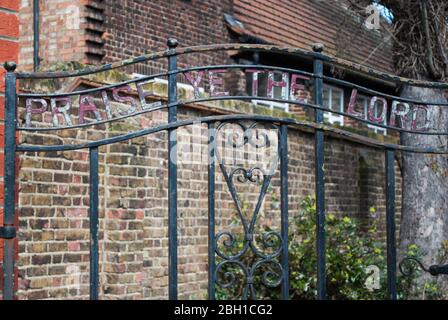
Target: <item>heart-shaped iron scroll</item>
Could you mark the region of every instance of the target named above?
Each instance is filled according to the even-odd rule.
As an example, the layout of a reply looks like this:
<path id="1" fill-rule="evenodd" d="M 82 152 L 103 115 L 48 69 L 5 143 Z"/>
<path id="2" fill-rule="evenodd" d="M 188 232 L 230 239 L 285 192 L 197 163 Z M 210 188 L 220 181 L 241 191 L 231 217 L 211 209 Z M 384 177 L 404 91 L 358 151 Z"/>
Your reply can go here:
<path id="1" fill-rule="evenodd" d="M 241 222 L 244 233 L 243 247 L 235 253 L 225 253 L 218 244 L 222 242 L 224 249 L 229 250 L 237 248 L 237 237 L 230 231 L 220 231 L 215 238 L 215 252 L 222 260 L 217 266 L 215 272 L 215 282 L 224 289 L 236 286 L 238 274 L 245 279 L 242 280 L 243 286 L 241 296 L 244 299 L 250 298 L 255 299 L 256 295 L 254 284 L 256 274 L 261 272 L 260 281 L 263 285 L 269 288 L 277 287 L 282 282 L 283 274 L 282 266 L 277 260 L 282 251 L 282 238 L 279 232 L 271 231 L 264 233 L 261 239 L 261 245 L 270 251 L 265 253 L 256 246 L 254 236 L 255 225 L 263 202 L 279 161 L 279 131 L 277 126 L 263 123 L 270 131 L 274 133 L 277 140 L 277 147 L 273 147 L 272 137 L 268 133 L 259 131 L 266 128 L 258 128 L 262 124 L 257 122 L 249 124 L 241 122 L 226 122 L 220 124 L 217 129 L 214 141 L 218 142 L 218 134 L 225 134 L 225 128 L 233 126 L 234 130 L 224 140 L 225 149 L 223 153 L 222 146 L 215 145 L 216 160 L 217 160 L 235 205 L 238 217 Z M 246 167 L 242 164 L 226 164 L 226 155 L 230 154 L 231 160 L 235 162 L 237 157 L 233 159 L 238 149 L 243 155 L 240 159 L 245 159 L 245 153 L 244 148 L 248 146 L 258 151 L 261 149 L 270 150 L 274 149 L 273 155 L 261 161 L 265 163 L 259 163 Z M 235 185 L 235 179 L 240 183 L 253 183 L 261 185 L 254 209 L 249 211 L 249 217 L 245 216 L 240 196 Z M 256 259 L 251 266 L 247 266 L 241 261 L 250 248 Z"/>

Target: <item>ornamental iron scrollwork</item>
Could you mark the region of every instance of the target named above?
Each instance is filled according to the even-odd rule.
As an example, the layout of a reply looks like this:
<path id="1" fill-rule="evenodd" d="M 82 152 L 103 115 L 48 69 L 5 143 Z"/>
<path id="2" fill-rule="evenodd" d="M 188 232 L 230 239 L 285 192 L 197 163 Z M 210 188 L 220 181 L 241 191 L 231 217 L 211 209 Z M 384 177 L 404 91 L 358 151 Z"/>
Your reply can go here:
<path id="1" fill-rule="evenodd" d="M 284 271 L 279 259 L 282 253 L 283 238 L 279 232 L 265 229 L 263 233 L 256 235 L 256 226 L 260 211 L 267 192 L 277 168 L 279 161 L 279 138 L 280 132 L 277 126 L 268 123 L 270 133 L 275 132 L 276 142 L 267 132 L 260 132 L 261 123 L 257 122 L 246 124 L 242 122 L 224 122 L 219 125 L 216 131 L 216 138 L 220 133 L 225 135 L 225 128 L 233 125 L 232 133 L 225 138 L 224 143 L 233 156 L 237 150 L 251 147 L 258 151 L 262 149 L 275 151 L 266 159 L 262 159 L 263 164 L 258 163 L 247 167 L 243 164 L 228 164 L 220 145 L 215 145 L 216 157 L 225 181 L 236 208 L 237 218 L 242 226 L 243 236 L 227 230 L 217 233 L 215 237 L 215 253 L 220 258 L 215 270 L 214 278 L 216 284 L 223 289 L 240 289 L 239 295 L 240 299 L 257 299 L 257 293 L 256 286 L 261 284 L 267 289 L 273 289 L 279 287 L 283 279 Z M 236 187 L 236 182 L 243 184 L 255 184 L 260 186 L 259 193 L 254 208 L 244 209 L 242 201 Z"/>
<path id="2" fill-rule="evenodd" d="M 405 257 L 399 264 L 399 269 L 402 275 L 406 277 L 411 277 L 414 273 L 417 267 L 433 276 L 448 275 L 448 264 L 444 265 L 432 265 L 429 267 L 425 267 L 423 263 L 419 259 L 412 257 Z"/>

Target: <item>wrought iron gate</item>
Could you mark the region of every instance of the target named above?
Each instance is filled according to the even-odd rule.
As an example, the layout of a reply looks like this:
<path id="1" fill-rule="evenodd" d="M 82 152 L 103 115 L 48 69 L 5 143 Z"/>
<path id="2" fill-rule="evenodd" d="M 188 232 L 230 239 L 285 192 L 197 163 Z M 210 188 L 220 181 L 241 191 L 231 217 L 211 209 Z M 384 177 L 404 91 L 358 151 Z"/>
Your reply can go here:
<path id="1" fill-rule="evenodd" d="M 209 216 L 208 247 L 209 299 L 215 299 L 215 284 L 224 265 L 233 265 L 241 270 L 245 277 L 243 298 L 255 298 L 254 273 L 262 264 L 274 264 L 278 271 L 274 282 L 263 277 L 260 281 L 269 287 L 281 286 L 281 299 L 289 299 L 288 221 L 288 127 L 306 127 L 314 131 L 315 151 L 315 170 L 317 215 L 316 232 L 318 299 L 326 299 L 325 213 L 324 156 L 325 132 L 343 136 L 352 141 L 384 151 L 385 160 L 387 212 L 387 290 L 389 299 L 396 299 L 397 259 L 395 239 L 395 183 L 394 160 L 396 152 L 410 152 L 440 154 L 448 153 L 445 149 L 426 149 L 386 143 L 343 130 L 324 125 L 324 112 L 330 112 L 365 123 L 401 132 L 432 135 L 446 135 L 446 132 L 421 131 L 383 124 L 378 121 L 362 119 L 351 113 L 324 108 L 323 81 L 350 87 L 363 92 L 410 103 L 424 104 L 428 103 L 386 95 L 364 87 L 331 77 L 324 76 L 323 69 L 324 62 L 363 72 L 375 77 L 420 86 L 447 86 L 440 84 L 427 83 L 398 78 L 323 55 L 321 46 L 314 46 L 314 52 L 308 52 L 297 49 L 259 45 L 248 45 L 236 44 L 201 46 L 178 49 L 175 39 L 169 39 L 168 50 L 98 67 L 92 67 L 74 72 L 55 72 L 15 73 L 15 64 L 6 62 L 5 179 L 5 199 L 4 224 L 0 231 L 0 238 L 4 238 L 3 285 L 3 299 L 14 299 L 14 264 L 16 233 L 16 155 L 24 152 L 61 151 L 88 149 L 90 166 L 90 299 L 98 299 L 99 285 L 99 250 L 98 243 L 99 221 L 98 209 L 99 203 L 99 147 L 164 131 L 169 133 L 168 169 L 169 269 L 169 299 L 176 299 L 178 295 L 177 267 L 178 263 L 177 206 L 177 164 L 171 158 L 177 144 L 177 129 L 199 121 L 209 126 L 208 205 Z M 62 99 L 76 95 L 82 95 L 153 79 L 159 76 L 168 76 L 168 102 L 164 105 L 145 109 L 113 119 L 99 120 L 93 124 L 104 123 L 162 109 L 168 110 L 168 123 L 118 136 L 82 144 L 38 145 L 17 144 L 16 134 L 21 131 L 50 131 L 56 128 L 35 128 L 27 125 L 20 126 L 17 117 L 18 99 L 33 100 L 58 98 Z M 290 96 L 286 99 L 276 99 L 272 97 L 216 95 L 185 101 L 178 100 L 178 75 L 194 71 L 230 70 L 231 69 L 258 70 L 273 71 L 309 77 L 314 85 L 314 103 L 295 100 Z M 275 248 L 268 254 L 259 251 L 254 244 L 254 229 L 258 212 L 272 177 L 272 172 L 258 167 L 247 168 L 237 167 L 230 171 L 226 168 L 216 147 L 217 133 L 227 124 L 237 125 L 242 132 L 241 141 L 232 143 L 236 147 L 251 144 L 258 147 L 268 144 L 268 137 L 264 137 L 264 142 L 254 141 L 253 132 L 258 124 L 268 125 L 278 133 L 278 156 L 273 165 L 280 164 L 281 194 L 281 231 L 265 234 L 263 240 L 266 246 Z M 132 64 L 161 59 L 168 59 L 168 72 L 135 79 L 105 87 L 66 93 L 41 94 L 37 93 L 17 93 L 17 79 L 51 79 L 82 76 L 127 66 Z M 250 100 L 254 99 L 281 102 L 301 106 L 315 111 L 315 122 L 302 122 L 287 118 L 277 118 L 260 115 L 244 115 L 240 114 L 204 117 L 200 119 L 177 120 L 177 107 L 184 104 L 220 100 Z M 186 54 L 226 51 L 230 50 L 242 52 L 267 52 L 312 58 L 314 62 L 313 72 L 257 64 L 251 65 L 238 64 L 202 66 L 180 69 L 177 64 L 177 57 Z M 234 235 L 226 231 L 215 234 L 215 180 L 216 162 L 222 172 L 244 228 L 244 246 L 236 255 L 228 254 L 217 248 L 217 241 L 226 237 L 225 246 L 230 247 L 234 244 Z M 253 181 L 258 178 L 262 187 L 255 210 L 248 221 L 241 213 L 241 204 L 235 189 L 233 178 L 240 174 L 240 181 Z M 248 250 L 258 258 L 252 266 L 246 266 L 240 261 Z M 73 125 L 67 121 L 67 126 L 56 129 L 67 129 L 82 128 L 91 125 L 80 118 L 80 123 Z M 30 104 L 26 117 L 41 112 L 33 110 Z M 87 99 L 83 109 L 93 112 Z M 64 114 L 64 110 L 52 107 L 52 112 Z M 232 274 L 227 274 L 228 280 L 232 282 Z M 216 256 L 220 256 L 220 262 L 216 263 Z M 447 103 L 436 103 L 447 107 Z M 273 86 L 278 85 L 271 79 Z"/>

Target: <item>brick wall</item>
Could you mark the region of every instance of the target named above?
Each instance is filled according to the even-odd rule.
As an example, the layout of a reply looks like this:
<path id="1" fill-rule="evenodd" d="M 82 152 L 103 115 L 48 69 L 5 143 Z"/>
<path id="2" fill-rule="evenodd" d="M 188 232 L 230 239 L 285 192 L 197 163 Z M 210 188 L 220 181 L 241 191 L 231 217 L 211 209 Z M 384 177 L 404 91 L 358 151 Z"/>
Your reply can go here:
<path id="1" fill-rule="evenodd" d="M 102 43 L 102 35 L 104 31 L 102 28 L 103 13 L 102 0 L 85 0 L 81 1 L 59 0 L 53 0 L 51 1 L 40 1 L 39 14 L 40 14 L 39 25 L 40 30 L 39 35 L 39 57 L 44 68 L 50 64 L 65 61 L 75 61 L 85 63 L 98 63 L 104 55 L 102 51 L 98 49 L 98 44 Z M 21 63 L 19 66 L 20 70 L 33 70 L 33 41 L 34 37 L 33 26 L 33 0 L 20 0 L 20 57 Z"/>
<path id="2" fill-rule="evenodd" d="M 173 0 L 133 1 L 121 2 L 106 0 L 105 23 L 107 33 L 105 37 L 105 61 L 115 61 L 139 55 L 143 53 L 165 48 L 166 39 L 173 37 L 177 38 L 182 46 L 189 46 L 230 42 L 229 34 L 224 24 L 224 13 L 232 13 L 232 0 L 195 0 L 191 1 Z M 226 61 L 226 53 L 196 55 L 187 59 L 190 66 L 197 65 L 217 64 Z M 158 71 L 163 66 L 155 64 L 148 66 L 149 70 L 140 70 L 144 73 Z M 181 58 L 180 64 L 185 66 L 186 60 Z"/>
<path id="3" fill-rule="evenodd" d="M 13 61 L 18 62 L 19 48 L 18 44 L 19 32 L 19 21 L 18 16 L 19 0 L 0 0 L 0 64 L 3 66 L 4 61 Z M 4 68 L 0 66 L 0 166 L 1 164 L 0 173 L 0 225 L 3 225 L 4 185 L 3 175 L 4 173 L 4 155 L 3 151 L 4 143 L 4 135 L 5 95 L 4 97 L 5 85 L 4 81 L 5 73 Z M 2 295 L 3 275 L 1 266 L 3 262 L 3 240 L 0 240 L 0 296 Z"/>
<path id="4" fill-rule="evenodd" d="M 42 1 L 40 8 L 40 56 L 42 66 L 59 62 L 76 61 L 93 64 L 115 61 L 140 55 L 152 51 L 165 50 L 168 37 L 176 37 L 183 46 L 223 43 L 229 42 L 229 34 L 224 24 L 223 15 L 232 11 L 232 0 L 194 0 L 190 1 L 176 0 L 157 0 L 153 1 L 135 0 L 130 1 L 94 0 L 86 0 L 75 2 L 68 0 L 56 0 L 54 1 Z M 33 65 L 33 11 L 32 0 L 22 0 L 20 10 L 20 26 L 21 36 L 20 40 L 21 70 L 31 70 Z M 208 54 L 200 55 L 189 63 L 206 64 L 225 61 L 225 53 L 213 55 Z M 135 72 L 146 73 L 160 69 L 163 65 L 152 64 L 141 67 Z"/>

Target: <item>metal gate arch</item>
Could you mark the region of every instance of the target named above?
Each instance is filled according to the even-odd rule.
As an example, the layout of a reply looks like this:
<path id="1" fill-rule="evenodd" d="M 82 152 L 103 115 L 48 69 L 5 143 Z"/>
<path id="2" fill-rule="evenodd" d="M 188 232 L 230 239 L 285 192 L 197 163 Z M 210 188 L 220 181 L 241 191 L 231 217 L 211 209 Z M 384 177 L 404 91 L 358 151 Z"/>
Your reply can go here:
<path id="1" fill-rule="evenodd" d="M 448 103 L 424 102 L 386 95 L 364 87 L 331 77 L 324 76 L 323 71 L 324 62 L 355 70 L 382 79 L 420 86 L 448 88 L 448 84 L 434 83 L 404 79 L 323 55 L 323 45 L 315 45 L 312 52 L 293 48 L 264 45 L 230 44 L 178 48 L 176 39 L 169 39 L 167 50 L 119 62 L 72 72 L 37 72 L 31 73 L 15 72 L 16 66 L 13 62 L 5 62 L 6 77 L 5 162 L 5 204 L 3 225 L 0 229 L 0 237 L 4 242 L 3 273 L 3 298 L 7 300 L 14 299 L 14 260 L 17 237 L 15 223 L 17 218 L 16 201 L 16 166 L 17 154 L 29 151 L 62 151 L 89 149 L 90 277 L 90 299 L 99 299 L 99 250 L 98 243 L 99 221 L 98 208 L 99 204 L 98 147 L 163 131 L 169 133 L 168 150 L 168 222 L 169 256 L 168 271 L 170 300 L 178 297 L 177 264 L 177 163 L 171 159 L 171 150 L 177 147 L 177 129 L 199 121 L 208 125 L 209 158 L 208 167 L 208 272 L 209 276 L 208 297 L 214 299 L 217 274 L 224 264 L 234 264 L 241 268 L 246 275 L 243 298 L 255 298 L 253 271 L 258 265 L 249 268 L 240 262 L 241 255 L 227 256 L 217 249 L 217 240 L 224 235 L 232 242 L 232 235 L 224 233 L 215 234 L 215 178 L 217 153 L 216 148 L 217 133 L 222 126 L 229 123 L 240 125 L 244 134 L 243 144 L 250 143 L 251 130 L 258 124 L 268 124 L 275 127 L 278 133 L 278 158 L 280 166 L 281 214 L 281 231 L 277 234 L 269 234 L 279 240 L 279 248 L 271 255 L 258 254 L 252 247 L 253 236 L 252 232 L 259 207 L 255 209 L 251 221 L 242 221 L 244 226 L 244 250 L 252 250 L 258 257 L 257 264 L 274 262 L 281 270 L 276 285 L 281 285 L 281 299 L 289 299 L 288 220 L 288 127 L 306 127 L 314 131 L 316 195 L 316 230 L 317 276 L 318 299 L 326 299 L 325 222 L 324 146 L 326 133 L 342 136 L 361 145 L 367 145 L 384 151 L 386 180 L 387 282 L 387 293 L 389 299 L 396 299 L 397 265 L 395 213 L 395 182 L 394 161 L 396 152 L 447 154 L 447 150 L 434 148 L 416 148 L 386 143 L 325 125 L 322 117 L 325 111 L 345 116 L 361 122 L 402 132 L 433 135 L 448 135 L 446 132 L 424 132 L 389 126 L 358 118 L 346 112 L 326 109 L 323 105 L 323 81 L 349 86 L 361 91 L 407 102 L 447 106 Z M 56 128 L 32 128 L 19 126 L 17 119 L 17 101 L 22 98 L 36 98 L 67 97 L 100 91 L 139 81 L 154 79 L 159 76 L 168 76 L 168 102 L 164 105 L 113 119 L 99 121 L 94 124 L 116 121 L 135 115 L 162 109 L 168 110 L 168 123 L 113 137 L 81 144 L 43 145 L 17 144 L 16 134 L 21 131 L 48 131 Z M 314 84 L 314 104 L 285 99 L 264 98 L 256 96 L 220 96 L 181 101 L 177 94 L 177 76 L 185 72 L 237 68 L 288 72 L 310 77 Z M 139 63 L 159 59 L 168 59 L 168 72 L 135 79 L 105 87 L 66 93 L 41 94 L 37 93 L 17 93 L 17 79 L 51 79 L 83 76 Z M 177 107 L 183 104 L 221 100 L 255 100 L 266 100 L 298 105 L 314 110 L 315 116 L 314 122 L 302 122 L 288 118 L 277 118 L 268 116 L 235 114 L 222 116 L 210 116 L 197 119 L 177 120 Z M 298 70 L 258 64 L 252 65 L 237 64 L 205 66 L 178 69 L 177 57 L 181 55 L 230 50 L 244 52 L 249 51 L 268 52 L 312 58 L 314 62 L 313 73 Z M 232 175 L 236 171 L 224 176 L 232 198 L 236 201 Z M 260 195 L 261 200 L 272 175 L 262 171 L 263 185 Z M 251 179 L 255 168 L 237 168 L 246 180 Z M 62 127 L 62 129 L 75 129 L 92 125 L 92 123 L 83 124 Z M 434 274 L 446 272 L 446 266 L 433 266 Z M 216 265 L 216 255 L 221 257 L 222 261 Z M 248 121 L 253 125 L 245 125 Z"/>

